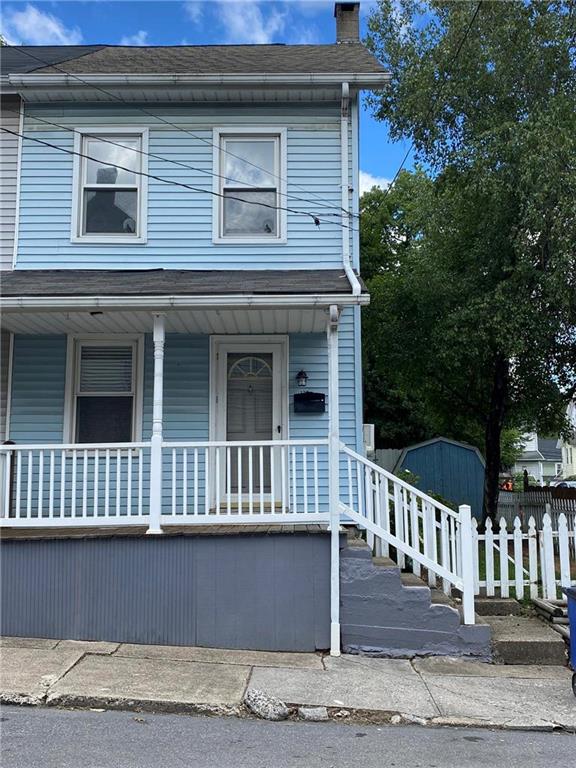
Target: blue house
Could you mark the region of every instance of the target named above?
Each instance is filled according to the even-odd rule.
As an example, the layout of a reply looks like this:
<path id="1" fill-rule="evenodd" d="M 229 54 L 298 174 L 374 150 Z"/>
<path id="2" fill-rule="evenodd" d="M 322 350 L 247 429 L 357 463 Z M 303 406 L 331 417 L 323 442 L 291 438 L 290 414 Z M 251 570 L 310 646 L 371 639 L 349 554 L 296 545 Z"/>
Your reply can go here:
<path id="1" fill-rule="evenodd" d="M 150 47 L 95 46 L 54 49 L 17 47 L 1 49 L 5 92 L 20 100 L 18 127 L 4 130 L 5 138 L 17 139 L 18 167 L 13 266 L 2 275 L 3 329 L 9 336 L 5 444 L 1 450 L 1 496 L 8 633 L 298 650 L 329 647 L 337 654 L 341 646 L 340 515 L 362 522 L 370 514 L 376 537 L 389 522 L 375 517 L 385 482 L 362 454 L 360 310 L 370 300 L 359 275 L 358 120 L 360 91 L 387 87 L 388 73 L 358 40 L 358 3 L 336 3 L 337 42 L 331 45 Z M 392 516 L 416 489 L 394 490 L 395 478 L 385 478 L 391 485 L 385 503 Z M 440 574 L 463 586 L 462 573 L 428 555 Z M 408 521 L 402 534 L 407 555 L 411 547 Z M 18 605 L 32 604 L 25 622 Z"/>

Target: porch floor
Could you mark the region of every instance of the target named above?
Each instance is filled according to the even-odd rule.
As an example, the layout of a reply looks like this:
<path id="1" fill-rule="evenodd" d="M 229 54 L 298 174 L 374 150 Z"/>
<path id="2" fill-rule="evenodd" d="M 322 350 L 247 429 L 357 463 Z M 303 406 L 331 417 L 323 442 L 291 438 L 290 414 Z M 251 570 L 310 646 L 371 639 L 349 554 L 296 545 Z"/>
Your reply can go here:
<path id="1" fill-rule="evenodd" d="M 231 525 L 163 525 L 163 536 L 217 536 L 262 534 L 329 533 L 327 524 L 270 524 L 248 524 Z M 147 526 L 122 525 L 116 526 L 107 525 L 99 527 L 37 528 L 28 529 L 3 527 L 0 531 L 0 540 L 91 538 L 130 537 L 140 537 L 146 535 Z"/>

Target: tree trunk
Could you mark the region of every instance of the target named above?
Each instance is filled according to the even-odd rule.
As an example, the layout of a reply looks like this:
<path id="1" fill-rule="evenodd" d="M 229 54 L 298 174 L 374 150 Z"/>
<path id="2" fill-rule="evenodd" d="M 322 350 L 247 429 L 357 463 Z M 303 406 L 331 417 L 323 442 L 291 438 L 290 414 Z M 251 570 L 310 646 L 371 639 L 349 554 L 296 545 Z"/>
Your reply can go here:
<path id="1" fill-rule="evenodd" d="M 488 517 L 496 519 L 499 489 L 498 483 L 501 464 L 501 436 L 506 410 L 508 391 L 509 364 L 507 359 L 498 354 L 494 360 L 493 378 L 489 412 L 486 423 L 485 436 L 485 460 L 484 497 L 482 527 Z"/>

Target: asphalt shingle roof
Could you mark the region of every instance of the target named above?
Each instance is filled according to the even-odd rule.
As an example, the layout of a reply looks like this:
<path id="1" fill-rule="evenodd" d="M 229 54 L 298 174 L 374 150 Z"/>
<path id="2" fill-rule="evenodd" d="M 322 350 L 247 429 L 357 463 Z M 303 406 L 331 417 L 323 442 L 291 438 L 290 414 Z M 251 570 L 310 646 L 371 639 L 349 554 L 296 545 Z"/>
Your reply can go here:
<path id="1" fill-rule="evenodd" d="M 234 294 L 257 295 L 285 295 L 351 294 L 351 286 L 343 270 L 212 270 L 208 271 L 151 269 L 147 270 L 72 270 L 14 270 L 1 273 L 0 294 L 5 297 L 86 296 L 185 295 L 221 295 Z"/>
<path id="2" fill-rule="evenodd" d="M 96 46 L 40 46 L 6 47 L 2 49 L 1 67 L 4 74 L 31 72 L 58 73 L 57 67 L 43 67 L 26 55 L 26 50 L 51 64 L 66 61 L 65 71 L 74 74 L 245 74 L 270 73 L 274 74 L 293 73 L 384 73 L 385 69 L 363 44 L 359 42 L 321 45 L 225 45 L 150 47 Z"/>

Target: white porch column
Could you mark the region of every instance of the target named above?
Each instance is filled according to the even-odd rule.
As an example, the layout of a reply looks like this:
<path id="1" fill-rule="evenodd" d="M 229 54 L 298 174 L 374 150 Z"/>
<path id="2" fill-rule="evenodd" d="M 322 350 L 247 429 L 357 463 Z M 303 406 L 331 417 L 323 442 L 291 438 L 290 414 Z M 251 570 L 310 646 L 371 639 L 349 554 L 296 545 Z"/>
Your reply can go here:
<path id="1" fill-rule="evenodd" d="M 328 360 L 329 396 L 328 400 L 329 412 L 329 495 L 331 546 L 331 648 L 330 652 L 332 656 L 340 656 L 340 613 L 339 609 L 340 589 L 340 565 L 339 542 L 340 531 L 339 492 L 339 458 L 340 454 L 339 419 L 339 375 L 338 332 L 339 306 L 331 305 L 327 332 Z"/>
<path id="2" fill-rule="evenodd" d="M 147 534 L 159 534 L 163 533 L 161 525 L 162 485 L 162 451 L 163 429 L 163 373 L 165 330 L 164 314 L 154 314 L 153 335 L 154 357 L 153 402 L 153 421 L 151 443 L 150 474 L 150 500 L 149 523 Z"/>

